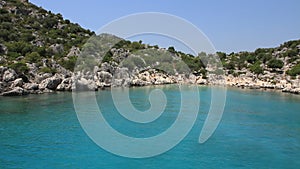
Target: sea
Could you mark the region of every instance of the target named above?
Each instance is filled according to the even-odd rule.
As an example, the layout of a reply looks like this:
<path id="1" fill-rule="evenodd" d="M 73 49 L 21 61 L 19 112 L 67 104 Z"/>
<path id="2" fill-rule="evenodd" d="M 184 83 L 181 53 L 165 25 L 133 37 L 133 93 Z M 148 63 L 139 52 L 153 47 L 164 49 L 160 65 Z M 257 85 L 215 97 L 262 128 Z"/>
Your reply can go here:
<path id="1" fill-rule="evenodd" d="M 74 106 L 74 94 L 67 92 L 54 93 L 16 97 L 0 97 L 0 169 L 31 169 L 40 168 L 47 169 L 66 168 L 79 169 L 83 168 L 98 169 L 208 169 L 230 169 L 237 168 L 242 169 L 246 168 L 257 169 L 300 169 L 300 96 L 273 91 L 227 88 L 226 99 L 223 115 L 218 126 L 212 136 L 204 143 L 199 144 L 199 136 L 212 104 L 212 91 L 214 87 L 204 86 L 199 86 L 199 108 L 197 110 L 197 116 L 191 129 L 181 141 L 169 150 L 153 156 L 144 158 L 130 158 L 117 153 L 113 153 L 95 142 L 81 125 L 78 114 Z M 154 137 L 170 128 L 176 120 L 180 110 L 183 92 L 189 92 L 181 89 L 176 85 L 167 85 L 165 86 L 137 87 L 129 89 L 129 101 L 136 109 L 142 112 L 148 110 L 151 106 L 149 99 L 150 92 L 159 90 L 163 92 L 167 101 L 161 116 L 149 123 L 141 123 L 130 121 L 120 114 L 110 89 L 93 92 L 99 108 L 107 123 L 117 132 L 132 138 L 141 138 Z M 122 143 L 103 135 L 102 139 L 110 142 L 112 146 L 123 146 Z M 166 144 L 173 138 L 165 138 Z M 198 99 L 190 98 L 190 101 L 197 101 Z M 90 106 L 83 102 L 81 106 Z M 87 103 L 90 98 L 86 97 Z M 102 131 L 98 131 L 101 136 Z"/>

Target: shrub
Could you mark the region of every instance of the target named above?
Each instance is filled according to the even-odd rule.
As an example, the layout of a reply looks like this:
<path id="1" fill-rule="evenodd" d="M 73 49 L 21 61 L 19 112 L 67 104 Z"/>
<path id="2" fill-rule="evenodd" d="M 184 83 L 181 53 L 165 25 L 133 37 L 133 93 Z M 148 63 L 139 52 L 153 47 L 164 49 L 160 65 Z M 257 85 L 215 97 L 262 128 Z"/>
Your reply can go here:
<path id="1" fill-rule="evenodd" d="M 251 71 L 256 74 L 262 74 L 263 72 L 263 70 L 260 65 L 262 63 L 258 61 L 259 62 L 254 63 L 250 68 L 250 72 Z"/>
<path id="2" fill-rule="evenodd" d="M 28 73 L 29 69 L 25 63 L 23 62 L 16 62 L 18 63 L 14 63 L 7 66 L 13 69 L 19 74 L 24 73 L 24 74 Z"/>
<path id="3" fill-rule="evenodd" d="M 288 69 L 287 74 L 291 76 L 295 76 L 300 74 L 300 63 L 299 63 L 293 67 L 289 70 Z"/>
<path id="4" fill-rule="evenodd" d="M 67 69 L 71 71 L 73 71 L 77 61 L 77 57 L 76 56 L 72 56 L 67 60 L 63 60 L 60 62 L 61 66 L 62 66 Z"/>
<path id="5" fill-rule="evenodd" d="M 267 64 L 268 67 L 271 68 L 282 68 L 284 65 L 283 61 L 276 59 L 271 59 Z"/>
<path id="6" fill-rule="evenodd" d="M 33 53 L 27 53 L 25 57 L 25 60 L 30 63 L 35 63 L 41 60 L 40 54 L 36 52 L 31 52 Z"/>
<path id="7" fill-rule="evenodd" d="M 57 71 L 53 68 L 45 67 L 42 68 L 38 71 L 45 73 L 50 73 L 55 74 L 56 72 Z"/>

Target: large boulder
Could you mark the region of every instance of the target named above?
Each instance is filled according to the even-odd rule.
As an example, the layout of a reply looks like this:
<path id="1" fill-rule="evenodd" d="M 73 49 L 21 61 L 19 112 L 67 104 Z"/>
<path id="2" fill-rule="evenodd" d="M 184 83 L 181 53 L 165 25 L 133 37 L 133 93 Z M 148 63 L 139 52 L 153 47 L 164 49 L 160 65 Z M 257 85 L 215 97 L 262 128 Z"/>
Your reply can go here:
<path id="1" fill-rule="evenodd" d="M 2 78 L 3 80 L 3 81 L 7 82 L 14 81 L 17 77 L 17 76 L 16 72 L 12 69 L 9 69 L 5 71 Z"/>
<path id="2" fill-rule="evenodd" d="M 38 90 L 39 89 L 39 85 L 35 83 L 25 83 L 23 86 L 24 89 L 29 90 Z"/>
<path id="3" fill-rule="evenodd" d="M 57 86 L 62 82 L 62 79 L 56 76 L 53 77 L 49 78 L 48 78 L 42 81 L 39 85 L 39 89 L 43 89 L 42 90 L 47 88 L 48 89 L 52 90 L 56 90 Z"/>
<path id="4" fill-rule="evenodd" d="M 56 89 L 58 91 L 71 91 L 72 89 L 72 83 L 71 78 L 66 78 L 68 79 L 64 79 L 61 83 L 61 84 L 58 85 Z"/>
<path id="5" fill-rule="evenodd" d="M 28 92 L 22 88 L 20 87 L 16 87 L 11 90 L 6 92 L 5 92 L 0 95 L 4 96 L 20 96 L 28 94 Z"/>
<path id="6" fill-rule="evenodd" d="M 76 83 L 76 90 L 90 90 L 94 91 L 98 89 L 98 88 L 94 80 L 90 79 L 88 79 L 81 77 L 83 78 L 77 79 L 75 85 Z"/>
<path id="7" fill-rule="evenodd" d="M 130 79 L 130 74 L 127 68 L 117 68 L 114 74 L 112 81 L 112 86 L 115 87 L 122 87 L 120 86 L 125 87 L 130 86 L 131 78 Z"/>
<path id="8" fill-rule="evenodd" d="M 20 87 L 22 87 L 23 83 L 23 79 L 21 78 L 17 78 L 19 79 L 14 80 L 12 84 L 11 83 L 11 88 Z"/>

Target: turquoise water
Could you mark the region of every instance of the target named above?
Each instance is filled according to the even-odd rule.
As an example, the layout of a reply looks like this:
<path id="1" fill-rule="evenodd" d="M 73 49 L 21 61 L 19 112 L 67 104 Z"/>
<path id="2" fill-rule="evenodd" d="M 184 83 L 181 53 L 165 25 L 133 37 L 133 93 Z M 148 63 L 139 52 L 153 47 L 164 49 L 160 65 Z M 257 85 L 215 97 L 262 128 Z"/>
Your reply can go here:
<path id="1" fill-rule="evenodd" d="M 222 120 L 213 136 L 204 144 L 198 144 L 198 138 L 209 108 L 211 89 L 207 87 L 200 87 L 201 106 L 196 124 L 186 138 L 178 146 L 163 154 L 152 158 L 140 159 L 132 159 L 120 157 L 109 153 L 99 147 L 88 137 L 80 126 L 73 105 L 71 93 L 48 94 L 19 97 L 0 97 L 0 168 L 50 168 L 106 168 L 110 169 L 121 168 L 222 168 L 300 168 L 300 96 L 273 92 L 250 90 L 228 89 L 226 105 Z M 137 109 L 144 110 L 150 107 L 147 94 L 154 88 L 163 88 L 169 100 L 165 114 L 153 124 L 138 124 L 130 123 L 117 113 L 111 101 L 110 90 L 96 92 L 100 107 L 105 117 L 115 129 L 125 134 L 138 137 L 147 137 L 155 135 L 163 131 L 173 123 L 177 115 L 178 107 L 180 103 L 179 92 L 173 87 L 147 87 L 145 88 L 134 88 L 130 89 L 131 100 Z"/>

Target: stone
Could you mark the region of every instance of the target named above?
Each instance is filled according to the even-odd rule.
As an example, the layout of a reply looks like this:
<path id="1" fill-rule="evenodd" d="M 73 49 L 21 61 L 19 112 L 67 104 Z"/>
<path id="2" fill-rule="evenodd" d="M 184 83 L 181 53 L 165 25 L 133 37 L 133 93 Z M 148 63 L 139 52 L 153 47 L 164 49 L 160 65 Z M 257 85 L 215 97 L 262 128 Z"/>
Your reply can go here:
<path id="1" fill-rule="evenodd" d="M 46 89 L 46 88 L 51 90 L 55 90 L 57 87 L 62 81 L 62 79 L 54 76 L 55 77 L 48 78 L 42 81 L 39 85 L 39 89 Z"/>
<path id="2" fill-rule="evenodd" d="M 76 90 L 90 90 L 94 91 L 97 90 L 97 86 L 95 82 L 93 81 L 95 80 L 88 79 L 88 80 L 82 77 L 83 78 L 78 79 L 76 82 Z"/>
<path id="3" fill-rule="evenodd" d="M 24 89 L 27 90 L 38 90 L 39 89 L 39 85 L 35 83 L 25 83 L 23 86 Z"/>
<path id="4" fill-rule="evenodd" d="M 65 52 L 64 51 L 64 46 L 61 44 L 54 44 L 50 46 L 50 48 L 54 54 L 57 54 Z"/>
<path id="5" fill-rule="evenodd" d="M 15 87 L 15 88 L 9 91 L 5 92 L 0 95 L 5 96 L 20 96 L 28 94 L 29 93 L 22 88 L 20 87 Z"/>
<path id="6" fill-rule="evenodd" d="M 2 78 L 3 80 L 3 81 L 7 82 L 15 80 L 17 78 L 17 74 L 16 73 L 13 69 L 9 69 L 5 71 Z"/>
<path id="7" fill-rule="evenodd" d="M 72 46 L 72 47 L 67 55 L 68 57 L 73 56 L 79 56 L 80 54 L 80 49 L 78 47 Z"/>
<path id="8" fill-rule="evenodd" d="M 14 80 L 12 84 L 11 83 L 11 88 L 20 87 L 22 87 L 23 83 L 23 79 L 21 78 L 17 78 L 19 79 Z"/>
<path id="9" fill-rule="evenodd" d="M 7 47 L 3 44 L 0 44 L 0 55 L 4 55 L 2 54 L 6 55 L 8 50 L 7 51 Z"/>

